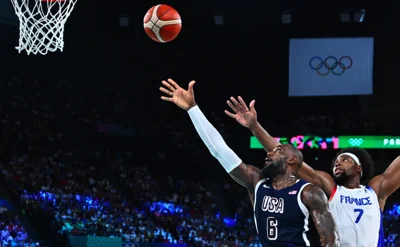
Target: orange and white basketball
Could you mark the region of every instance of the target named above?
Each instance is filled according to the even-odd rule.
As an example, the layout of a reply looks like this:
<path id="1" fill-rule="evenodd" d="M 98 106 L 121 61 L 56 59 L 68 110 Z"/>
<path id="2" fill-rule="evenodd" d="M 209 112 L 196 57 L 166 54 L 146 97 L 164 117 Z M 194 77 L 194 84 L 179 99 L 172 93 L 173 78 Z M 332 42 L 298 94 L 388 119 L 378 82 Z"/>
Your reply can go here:
<path id="1" fill-rule="evenodd" d="M 181 18 L 178 12 L 173 8 L 167 5 L 159 4 L 149 9 L 144 18 L 144 27 L 145 31 L 150 38 L 157 42 L 165 43 L 173 40 L 177 37 L 181 30 L 182 23 Z"/>

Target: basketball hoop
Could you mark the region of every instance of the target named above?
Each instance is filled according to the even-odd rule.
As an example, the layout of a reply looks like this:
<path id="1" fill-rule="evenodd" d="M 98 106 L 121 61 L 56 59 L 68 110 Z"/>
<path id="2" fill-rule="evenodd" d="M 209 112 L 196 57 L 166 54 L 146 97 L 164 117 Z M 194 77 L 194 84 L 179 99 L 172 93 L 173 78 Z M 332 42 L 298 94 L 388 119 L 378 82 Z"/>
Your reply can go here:
<path id="1" fill-rule="evenodd" d="M 19 46 L 16 47 L 20 54 L 24 49 L 28 54 L 40 54 L 44 55 L 50 52 L 54 52 L 58 50 L 63 51 L 64 45 L 64 26 L 77 1 L 78 0 L 11 0 L 20 22 L 20 27 Z"/>

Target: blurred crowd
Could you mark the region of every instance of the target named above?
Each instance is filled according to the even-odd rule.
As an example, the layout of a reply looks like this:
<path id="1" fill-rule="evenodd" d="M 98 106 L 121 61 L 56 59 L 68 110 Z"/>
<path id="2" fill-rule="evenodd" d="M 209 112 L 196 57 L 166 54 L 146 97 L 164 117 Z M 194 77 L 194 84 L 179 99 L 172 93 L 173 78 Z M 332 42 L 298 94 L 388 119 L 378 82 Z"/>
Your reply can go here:
<path id="1" fill-rule="evenodd" d="M 104 90 L 93 85 L 85 85 L 86 89 L 62 80 L 54 84 L 17 77 L 1 79 L 3 107 L 1 126 L 4 136 L 3 150 L 8 158 L 0 167 L 14 193 L 20 194 L 21 204 L 27 214 L 41 213 L 54 216 L 54 225 L 60 234 L 105 236 L 122 237 L 125 243 L 146 242 L 189 243 L 193 246 L 209 245 L 230 246 L 241 242 L 245 245 L 253 241 L 254 231 L 246 232 L 244 226 L 250 225 L 253 230 L 255 225 L 247 220 L 243 224 L 227 225 L 213 202 L 210 190 L 199 181 L 183 181 L 170 178 L 165 183 L 153 178 L 147 166 L 135 163 L 134 154 L 127 152 L 117 152 L 107 149 L 96 140 L 96 133 L 90 136 L 92 145 L 78 146 L 87 141 L 88 129 L 95 128 L 95 122 L 117 121 L 122 118 L 122 109 L 126 106 L 125 97 L 116 92 Z M 115 115 L 103 115 L 102 112 L 111 112 Z M 26 89 L 27 83 L 31 89 Z M 105 108 L 113 105 L 112 109 Z"/>
<path id="2" fill-rule="evenodd" d="M 34 242 L 33 239 L 28 239 L 28 234 L 25 229 L 22 225 L 17 215 L 13 219 L 9 220 L 10 217 L 7 213 L 7 208 L 3 206 L 0 206 L 0 247 L 38 247 L 41 245 L 37 242 Z"/>
<path id="3" fill-rule="evenodd" d="M 384 217 L 384 221 L 385 235 L 387 247 L 393 247 L 400 246 L 400 239 L 398 236 L 400 232 L 400 206 L 399 204 L 395 204 L 392 208 L 388 209 L 385 213 Z"/>
<path id="4" fill-rule="evenodd" d="M 51 82 L 22 77 L 0 77 L 1 99 L 0 109 L 2 136 L 1 154 L 5 158 L 1 161 L 0 168 L 10 190 L 20 198 L 20 204 L 27 215 L 41 214 L 53 217 L 53 226 L 60 235 L 83 236 L 87 235 L 121 237 L 126 247 L 138 242 L 146 242 L 186 244 L 193 246 L 261 246 L 255 230 L 251 204 L 246 191 L 232 181 L 221 182 L 222 192 L 225 197 L 225 205 L 219 204 L 215 197 L 215 190 L 206 182 L 168 178 L 161 179 L 154 175 L 150 165 L 138 162 L 140 153 L 133 153 L 131 146 L 121 151 L 106 144 L 96 131 L 96 123 L 123 123 L 129 108 L 134 107 L 130 101 L 129 93 L 99 85 L 95 82 L 73 82 L 63 81 Z M 388 246 L 399 246 L 399 212 L 395 207 L 385 215 L 385 223 Z M 17 219 L 9 223 L 0 223 L 2 241 L 30 241 Z M 304 117 L 298 121 L 298 129 L 322 126 L 321 132 L 336 128 L 334 117 Z M 361 125 L 350 125 L 351 121 L 346 117 L 348 132 L 363 128 L 376 130 L 376 126 L 381 124 L 371 121 L 366 121 Z M 228 204 L 230 215 L 221 213 Z M 223 129 L 223 125 L 214 119 L 219 129 Z M 177 131 L 174 135 L 179 136 L 181 132 Z M 276 131 L 277 126 L 271 126 Z"/>

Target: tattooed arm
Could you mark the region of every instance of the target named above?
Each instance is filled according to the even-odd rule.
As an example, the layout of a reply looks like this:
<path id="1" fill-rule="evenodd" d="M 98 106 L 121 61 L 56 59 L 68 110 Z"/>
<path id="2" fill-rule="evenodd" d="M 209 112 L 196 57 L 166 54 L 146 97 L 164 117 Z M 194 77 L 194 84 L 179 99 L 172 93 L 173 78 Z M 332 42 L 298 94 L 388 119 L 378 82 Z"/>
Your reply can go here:
<path id="1" fill-rule="evenodd" d="M 258 168 L 251 165 L 246 164 L 242 162 L 239 166 L 230 172 L 229 175 L 238 183 L 246 188 L 247 188 L 250 199 L 253 206 L 254 208 L 255 191 L 255 187 L 258 181 L 261 180 L 261 172 Z"/>
<path id="2" fill-rule="evenodd" d="M 302 201 L 308 209 L 313 219 L 315 225 L 320 237 L 323 246 L 328 247 L 335 247 L 339 246 L 339 241 L 338 232 L 332 216 L 328 208 L 328 202 L 327 198 L 322 189 L 314 185 L 310 184 L 305 187 L 302 193 Z"/>

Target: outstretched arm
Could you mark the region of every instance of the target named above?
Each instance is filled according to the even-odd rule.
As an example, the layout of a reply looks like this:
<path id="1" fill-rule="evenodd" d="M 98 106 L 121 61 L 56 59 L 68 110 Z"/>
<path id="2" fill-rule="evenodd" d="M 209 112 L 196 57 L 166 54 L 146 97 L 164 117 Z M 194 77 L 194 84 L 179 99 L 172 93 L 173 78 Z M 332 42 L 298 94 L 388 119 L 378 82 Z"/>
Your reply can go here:
<path id="1" fill-rule="evenodd" d="M 253 166 L 245 164 L 230 147 L 226 144 L 224 140 L 220 134 L 215 128 L 207 119 L 201 111 L 198 106 L 195 106 L 188 111 L 188 112 L 194 126 L 197 132 L 209 150 L 212 155 L 217 159 L 224 168 L 229 175 L 237 182 L 248 189 L 253 189 L 255 185 L 258 181 L 260 176 L 260 170 Z"/>
<path id="2" fill-rule="evenodd" d="M 250 104 L 248 108 L 246 104 L 243 99 L 239 96 L 237 101 L 235 98 L 231 97 L 227 103 L 234 113 L 229 112 L 225 111 L 226 114 L 236 120 L 242 125 L 250 129 L 253 134 L 262 145 L 266 151 L 270 151 L 277 147 L 280 143 L 267 132 L 260 124 L 257 120 L 257 113 L 254 106 L 255 102 L 253 99 Z M 335 183 L 331 176 L 325 172 L 315 170 L 304 162 L 297 175 L 298 177 L 316 185 L 320 187 L 330 196 L 332 191 L 335 186 Z"/>
<path id="3" fill-rule="evenodd" d="M 314 185 L 309 185 L 304 188 L 302 195 L 302 201 L 309 211 L 313 219 L 315 225 L 320 237 L 323 246 L 330 247 L 339 246 L 339 241 L 338 232 L 335 223 L 331 214 L 328 208 L 328 203 L 327 198 L 323 191 L 318 187 Z"/>
<path id="4" fill-rule="evenodd" d="M 384 173 L 376 176 L 370 181 L 369 186 L 374 190 L 378 197 L 380 205 L 381 210 L 383 210 L 385 205 L 386 199 L 400 187 L 400 156 L 398 156 L 389 166 Z"/>
<path id="5" fill-rule="evenodd" d="M 171 79 L 162 82 L 164 86 L 159 89 L 170 97 L 162 96 L 163 100 L 172 102 L 181 108 L 187 111 L 192 122 L 198 134 L 209 150 L 212 155 L 216 158 L 231 177 L 237 182 L 248 189 L 250 193 L 254 188 L 260 177 L 260 170 L 256 167 L 245 164 L 225 142 L 220 134 L 208 120 L 197 105 L 194 99 L 194 92 L 193 87 L 195 82 L 193 80 L 189 85 L 188 90 L 185 90 L 179 86 L 176 82 Z"/>

